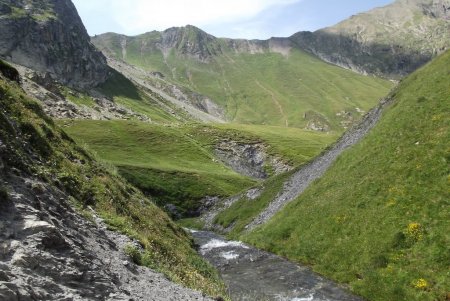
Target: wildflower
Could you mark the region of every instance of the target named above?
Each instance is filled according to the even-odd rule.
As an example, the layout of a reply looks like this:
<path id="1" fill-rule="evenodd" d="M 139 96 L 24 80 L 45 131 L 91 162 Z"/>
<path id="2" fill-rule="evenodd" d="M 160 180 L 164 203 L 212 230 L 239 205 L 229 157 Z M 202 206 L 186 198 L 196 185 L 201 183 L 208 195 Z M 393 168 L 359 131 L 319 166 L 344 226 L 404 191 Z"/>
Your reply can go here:
<path id="1" fill-rule="evenodd" d="M 417 289 L 424 290 L 426 290 L 428 288 L 428 284 L 426 280 L 422 278 L 418 278 L 420 279 L 415 280 L 412 282 L 412 286 Z"/>
<path id="2" fill-rule="evenodd" d="M 422 225 L 416 222 L 411 222 L 413 223 L 409 223 L 407 229 L 407 233 L 406 233 L 408 236 L 416 241 L 418 241 L 422 239 L 423 237 L 423 230 Z"/>

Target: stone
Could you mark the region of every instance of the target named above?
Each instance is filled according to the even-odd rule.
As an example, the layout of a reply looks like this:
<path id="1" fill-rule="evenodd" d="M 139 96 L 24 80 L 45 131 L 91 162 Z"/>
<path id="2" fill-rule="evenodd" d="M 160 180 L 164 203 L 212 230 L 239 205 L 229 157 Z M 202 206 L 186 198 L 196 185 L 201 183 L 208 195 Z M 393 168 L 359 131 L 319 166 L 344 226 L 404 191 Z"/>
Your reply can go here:
<path id="1" fill-rule="evenodd" d="M 108 78 L 110 71 L 105 58 L 90 42 L 90 38 L 73 4 L 70 0 L 23 1 L 11 0 L 10 4 L 19 10 L 27 9 L 28 13 L 18 16 L 11 13 L 3 4 L 0 8 L 3 12 L 0 21 L 0 56 L 4 57 L 9 61 L 31 68 L 42 73 L 48 73 L 52 79 L 72 87 L 84 89 L 91 88 L 103 82 Z"/>

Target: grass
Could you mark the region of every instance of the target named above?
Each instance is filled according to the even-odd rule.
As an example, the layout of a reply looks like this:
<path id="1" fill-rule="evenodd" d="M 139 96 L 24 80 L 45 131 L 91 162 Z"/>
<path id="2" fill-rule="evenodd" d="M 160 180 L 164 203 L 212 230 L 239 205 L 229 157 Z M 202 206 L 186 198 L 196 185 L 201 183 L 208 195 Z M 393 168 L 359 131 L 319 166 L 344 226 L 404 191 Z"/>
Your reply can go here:
<path id="1" fill-rule="evenodd" d="M 449 184 L 450 176 L 449 162 L 450 158 L 450 93 L 448 87 L 450 80 L 450 51 L 402 81 L 392 94 L 394 102 L 383 115 L 378 125 L 358 144 L 341 155 L 328 172 L 266 224 L 249 234 L 240 236 L 244 241 L 297 261 L 311 265 L 315 271 L 346 284 L 356 293 L 371 301 L 400 300 L 446 300 L 450 291 L 450 276 L 448 271 L 450 238 Z"/>
<path id="2" fill-rule="evenodd" d="M 89 108 L 93 108 L 96 104 L 93 98 L 88 95 L 84 93 L 78 92 L 73 91 L 66 87 L 61 87 L 60 91 L 62 95 L 73 103 L 79 106 L 85 106 Z"/>
<path id="3" fill-rule="evenodd" d="M 343 130 L 343 123 L 348 119 L 335 115 L 343 111 L 349 112 L 353 121 L 361 117 L 356 108 L 366 111 L 375 105 L 378 100 L 387 93 L 392 86 L 390 82 L 368 76 L 362 76 L 335 66 L 325 63 L 314 57 L 296 49 L 292 49 L 288 56 L 266 51 L 258 54 L 238 53 L 230 49 L 222 39 L 212 42 L 211 47 L 217 47 L 217 43 L 221 44 L 223 53 L 213 57 L 206 63 L 184 56 L 179 49 L 175 49 L 164 58 L 155 45 L 159 40 L 160 34 L 154 33 L 127 38 L 127 55 L 124 59 L 129 63 L 151 71 L 161 71 L 168 81 L 206 95 L 225 108 L 229 119 L 236 123 L 299 127 L 304 129 L 310 122 L 321 123 L 337 131 Z M 119 37 L 112 33 L 95 37 L 92 41 L 100 48 L 122 59 L 122 49 L 119 42 Z M 187 40 L 192 40 L 192 28 L 187 28 Z M 142 56 L 140 46 L 145 41 L 148 46 Z"/>
<path id="4" fill-rule="evenodd" d="M 301 164 L 320 152 L 323 148 L 334 140 L 336 136 L 297 129 L 285 129 L 261 126 L 211 125 L 190 124 L 179 126 L 167 126 L 129 121 L 79 121 L 61 121 L 65 128 L 78 142 L 85 143 L 105 161 L 118 167 L 119 173 L 147 194 L 152 195 L 160 207 L 169 204 L 177 205 L 180 216 L 195 216 L 204 196 L 217 196 L 226 197 L 240 192 L 254 185 L 255 181 L 236 173 L 214 158 L 214 147 L 220 142 L 228 139 L 244 143 L 261 142 L 268 145 L 269 152 L 293 164 Z"/>
<path id="5" fill-rule="evenodd" d="M 38 4 L 34 7 L 31 15 L 32 19 L 38 22 L 45 22 L 51 20 L 56 20 L 57 18 L 53 10 L 53 5 L 48 1 L 44 1 Z M 9 18 L 18 19 L 26 17 L 30 15 L 30 12 L 28 12 L 24 8 L 13 5 L 3 4 L 8 5 L 12 12 L 8 16 Z"/>
<path id="6" fill-rule="evenodd" d="M 252 138 L 246 138 L 254 141 L 259 139 L 268 146 L 268 152 L 273 155 L 280 157 L 289 162 L 295 167 L 306 162 L 318 155 L 324 149 L 338 138 L 338 133 L 334 132 L 324 133 L 314 131 L 304 130 L 296 128 L 289 128 L 272 126 L 250 125 L 226 124 L 215 126 L 219 129 L 228 131 L 232 130 L 236 131 L 245 137 L 254 137 Z"/>
<path id="7" fill-rule="evenodd" d="M 213 222 L 220 225 L 225 228 L 232 226 L 232 230 L 228 233 L 228 237 L 232 239 L 237 239 L 241 233 L 245 230 L 245 226 L 251 222 L 260 212 L 266 208 L 269 203 L 273 200 L 282 188 L 285 181 L 292 175 L 293 171 L 272 178 L 262 184 L 259 188 L 263 190 L 263 191 L 259 197 L 253 200 L 248 199 L 245 195 L 227 209 L 219 213 Z"/>
<path id="8" fill-rule="evenodd" d="M 186 134 L 184 128 L 176 127 L 162 126 L 137 122 L 115 121 L 69 121 L 70 125 L 67 130 L 76 140 L 85 142 L 104 160 L 117 166 L 122 175 L 145 192 L 155 197 L 160 205 L 171 203 L 177 205 L 183 215 L 193 215 L 200 205 L 200 201 L 205 195 L 222 196 L 227 196 L 238 192 L 254 184 L 253 180 L 236 173 L 224 165 L 214 160 L 213 154 Z"/>
<path id="9" fill-rule="evenodd" d="M 0 139 L 3 146 L 0 151 L 2 173 L 7 173 L 18 169 L 21 173 L 31 175 L 64 191 L 80 210 L 80 214 L 86 215 L 85 207 L 92 206 L 101 217 L 105 219 L 110 229 L 119 231 L 137 239 L 145 247 L 141 255 L 146 259 L 141 263 L 165 274 L 172 280 L 211 296 L 226 296 L 226 291 L 218 275 L 212 267 L 202 260 L 193 248 L 193 241 L 187 233 L 171 221 L 169 217 L 139 191 L 120 177 L 109 173 L 107 168 L 93 159 L 90 153 L 78 145 L 44 113 L 40 105 L 32 99 L 28 98 L 17 84 L 9 82 L 0 76 L 0 104 L 2 108 L 0 115 Z M 2 189 L 2 194 L 7 190 Z"/>

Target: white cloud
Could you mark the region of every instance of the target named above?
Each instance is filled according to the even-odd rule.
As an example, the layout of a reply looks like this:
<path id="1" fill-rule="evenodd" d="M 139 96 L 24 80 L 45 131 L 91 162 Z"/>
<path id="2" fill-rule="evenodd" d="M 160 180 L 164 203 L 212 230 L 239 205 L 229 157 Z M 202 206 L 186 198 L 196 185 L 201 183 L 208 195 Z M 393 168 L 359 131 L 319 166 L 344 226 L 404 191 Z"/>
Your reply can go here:
<path id="1" fill-rule="evenodd" d="M 183 26 L 189 24 L 200 26 L 206 26 L 211 24 L 224 23 L 230 23 L 236 21 L 247 20 L 256 16 L 263 11 L 272 7 L 278 6 L 282 6 L 302 1 L 300 0 L 223 0 L 219 1 L 209 0 L 132 0 L 125 1 L 121 0 L 111 0 L 107 1 L 103 0 L 74 0 L 78 7 L 94 9 L 93 6 L 97 5 L 101 5 L 103 10 L 107 10 L 111 13 L 111 17 L 119 26 L 125 30 L 127 34 L 137 34 L 152 30 L 162 30 L 174 26 Z"/>

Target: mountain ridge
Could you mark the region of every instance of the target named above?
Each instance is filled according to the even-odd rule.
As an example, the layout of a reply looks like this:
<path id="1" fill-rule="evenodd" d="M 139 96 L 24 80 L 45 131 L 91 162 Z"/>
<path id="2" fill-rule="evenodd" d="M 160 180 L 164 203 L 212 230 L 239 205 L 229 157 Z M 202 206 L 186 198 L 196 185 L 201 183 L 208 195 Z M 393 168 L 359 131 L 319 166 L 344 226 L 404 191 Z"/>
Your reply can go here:
<path id="1" fill-rule="evenodd" d="M 267 41 L 253 40 L 239 40 L 216 38 L 192 26 L 169 29 L 170 38 L 166 38 L 166 32 L 152 32 L 132 37 L 110 33 L 93 37 L 92 41 L 111 60 L 121 60 L 128 64 L 160 76 L 164 81 L 207 97 L 224 111 L 225 120 L 236 123 L 265 124 L 279 126 L 291 126 L 322 131 L 340 130 L 361 117 L 361 111 L 366 111 L 378 101 L 392 84 L 384 80 L 372 77 L 365 77 L 324 62 L 300 49 L 294 47 L 288 39 L 273 38 Z M 320 89 L 311 89 L 315 84 Z M 172 37 L 178 37 L 178 41 L 173 41 Z"/>
<path id="2" fill-rule="evenodd" d="M 288 56 L 290 49 L 295 47 L 309 52 L 323 60 L 341 67 L 365 74 L 371 74 L 397 79 L 413 71 L 450 47 L 450 0 L 397 0 L 392 3 L 383 7 L 375 8 L 367 12 L 357 14 L 335 25 L 312 32 L 308 31 L 302 31 L 295 33 L 289 37 L 272 37 L 268 39 L 236 39 L 216 37 L 191 24 L 183 27 L 172 27 L 162 31 L 154 31 L 129 37 L 121 35 L 124 39 L 135 39 L 143 35 L 161 36 L 161 43 L 154 43 L 155 49 L 159 47 L 166 57 L 171 49 L 175 50 L 176 54 L 190 58 L 194 58 L 206 63 L 210 61 L 216 56 L 230 50 L 237 52 L 244 52 L 252 54 L 266 52 L 277 52 Z M 97 35 L 94 39 L 95 44 L 97 39 L 103 35 Z"/>

